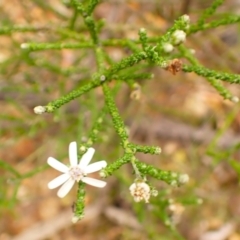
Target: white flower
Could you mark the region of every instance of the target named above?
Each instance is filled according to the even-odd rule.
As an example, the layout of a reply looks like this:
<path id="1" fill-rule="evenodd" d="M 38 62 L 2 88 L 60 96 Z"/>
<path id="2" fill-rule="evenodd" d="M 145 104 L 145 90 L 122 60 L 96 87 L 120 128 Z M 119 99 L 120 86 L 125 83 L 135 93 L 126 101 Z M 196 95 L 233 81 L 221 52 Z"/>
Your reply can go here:
<path id="1" fill-rule="evenodd" d="M 129 189 L 131 194 L 133 197 L 135 202 L 139 202 L 143 200 L 147 203 L 149 202 L 150 194 L 150 189 L 149 185 L 144 182 L 136 182 L 131 185 Z"/>
<path id="2" fill-rule="evenodd" d="M 180 30 L 176 30 L 172 35 L 173 40 L 173 44 L 176 45 L 177 45 L 185 41 L 186 39 L 186 33 L 184 31 Z"/>
<path id="3" fill-rule="evenodd" d="M 62 185 L 57 194 L 61 198 L 67 195 L 67 194 L 71 189 L 76 181 L 77 182 L 81 181 L 90 185 L 101 188 L 106 186 L 106 182 L 88 177 L 87 178 L 87 174 L 92 173 L 98 171 L 107 166 L 107 164 L 104 160 L 93 163 L 89 165 L 90 162 L 94 154 L 95 150 L 94 148 L 89 148 L 85 154 L 82 157 L 78 164 L 77 151 L 77 142 L 71 142 L 69 146 L 69 155 L 70 165 L 69 167 L 60 162 L 53 157 L 49 157 L 47 161 L 50 166 L 59 171 L 63 173 L 59 176 L 48 183 L 48 188 L 53 189 L 58 187 Z"/>

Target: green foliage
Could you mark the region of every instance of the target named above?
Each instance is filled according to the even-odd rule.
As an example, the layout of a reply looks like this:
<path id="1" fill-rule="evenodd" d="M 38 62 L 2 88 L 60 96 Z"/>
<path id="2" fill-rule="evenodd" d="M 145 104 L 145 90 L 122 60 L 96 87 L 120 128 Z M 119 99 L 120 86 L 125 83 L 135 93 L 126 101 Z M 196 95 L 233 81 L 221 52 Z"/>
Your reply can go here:
<path id="1" fill-rule="evenodd" d="M 177 188 L 188 181 L 188 177 L 180 168 L 178 172 L 161 169 L 158 165 L 151 165 L 139 160 L 135 153 L 142 153 L 152 155 L 159 155 L 162 149 L 157 146 L 143 146 L 131 142 L 124 119 L 116 104 L 115 98 L 122 84 L 126 83 L 132 88 L 138 91 L 138 81 L 152 78 L 149 68 L 154 66 L 159 68 L 163 71 L 167 70 L 174 74 L 181 70 L 187 73 L 192 72 L 205 78 L 219 93 L 225 99 L 237 102 L 238 98 L 232 95 L 230 91 L 224 87 L 221 81 L 233 84 L 240 84 L 240 75 L 207 68 L 202 65 L 185 45 L 185 37 L 191 37 L 194 33 L 219 26 L 238 23 L 240 16 L 229 15 L 206 23 L 207 18 L 212 17 L 224 0 L 215 0 L 212 5 L 203 12 L 195 24 L 191 25 L 187 15 L 180 16 L 163 35 L 152 37 L 148 36 L 148 29 L 139 29 L 139 40 L 121 39 L 101 39 L 101 30 L 104 26 L 101 20 L 96 20 L 93 13 L 99 2 L 98 0 L 84 1 L 71 0 L 69 6 L 72 10 L 72 17 L 68 19 L 66 27 L 53 27 L 45 26 L 41 27 L 27 26 L 0 26 L 0 35 L 10 36 L 16 33 L 36 33 L 42 31 L 49 31 L 54 37 L 52 41 L 37 42 L 33 41 L 22 43 L 19 58 L 29 66 L 44 69 L 63 77 L 71 78 L 74 74 L 79 73 L 83 74 L 82 78 L 75 85 L 73 90 L 67 93 L 63 86 L 61 96 L 49 102 L 43 102 L 41 109 L 34 112 L 55 114 L 55 118 L 61 121 L 61 116 L 65 114 L 63 106 L 79 98 L 81 103 L 83 96 L 89 96 L 97 87 L 102 89 L 104 101 L 94 108 L 96 116 L 92 117 L 90 126 L 86 131 L 86 141 L 78 142 L 79 146 L 83 153 L 94 144 L 99 144 L 106 126 L 110 125 L 108 121 L 109 115 L 114 130 L 118 137 L 123 154 L 117 159 L 110 162 L 106 168 L 101 171 L 101 176 L 105 178 L 118 173 L 125 164 L 131 164 L 134 175 L 131 182 L 142 180 L 152 186 L 150 179 L 156 179 Z M 7 178 L 15 182 L 16 187 L 9 201 L 9 206 L 15 204 L 17 192 L 22 180 L 30 177 L 46 169 L 45 165 L 23 174 L 19 172 L 11 165 L 1 159 L 0 168 L 5 170 L 8 174 Z M 182 239 L 172 224 L 167 209 L 169 205 L 168 196 L 163 193 L 155 199 L 151 200 L 154 207 L 153 214 L 162 220 L 172 231 L 178 239 Z M 80 56 L 76 61 L 76 65 L 67 68 L 63 68 L 47 59 L 43 54 L 56 51 L 70 49 L 76 51 Z M 239 142 L 230 149 L 222 152 L 214 144 L 209 147 L 209 154 L 219 161 L 224 157 L 240 177 L 240 165 L 232 156 L 240 147 Z M 76 203 L 74 212 L 75 220 L 81 219 L 84 215 L 85 184 L 79 182 Z M 117 47 L 121 49 L 127 48 L 127 53 L 116 63 L 107 52 L 107 47 Z M 94 53 L 94 61 L 93 66 L 88 66 L 85 70 L 78 65 L 90 51 Z M 4 64 L 1 71 L 5 71 L 4 65 L 8 65 L 13 59 L 8 58 Z M 7 200 L 1 195 L 0 204 L 5 205 Z M 78 25 L 78 19 L 83 19 L 83 27 Z M 180 58 L 188 61 L 185 65 L 181 63 Z M 143 213 L 142 208 L 138 209 L 139 215 Z M 181 203 L 186 205 L 187 199 Z M 176 66 L 176 55 L 178 59 Z M 82 138 L 77 135 L 78 140 Z M 171 49 L 175 50 L 174 54 Z"/>

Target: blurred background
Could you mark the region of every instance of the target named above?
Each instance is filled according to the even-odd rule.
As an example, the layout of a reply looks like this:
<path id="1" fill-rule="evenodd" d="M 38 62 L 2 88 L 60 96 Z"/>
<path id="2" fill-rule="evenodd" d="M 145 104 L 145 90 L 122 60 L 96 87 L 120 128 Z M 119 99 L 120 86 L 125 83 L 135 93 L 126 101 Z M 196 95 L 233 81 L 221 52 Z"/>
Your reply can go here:
<path id="1" fill-rule="evenodd" d="M 56 196 L 56 190 L 47 189 L 47 183 L 59 174 L 45 164 L 50 155 L 68 164 L 68 146 L 71 141 L 84 141 L 94 119 L 103 103 L 103 95 L 101 89 L 96 89 L 71 102 L 52 114 L 34 115 L 33 108 L 38 105 L 45 105 L 85 83 L 97 69 L 92 49 L 72 49 L 36 51 L 31 53 L 21 50 L 20 45 L 26 42 L 78 42 L 82 39 L 74 35 L 70 25 L 73 13 L 67 1 L 53 0 L 46 1 L 34 0 L 0 0 L 0 166 L 0 240 L 28 240 L 45 239 L 58 240 L 62 239 L 107 240 L 187 239 L 192 240 L 240 240 L 240 192 L 239 187 L 240 165 L 240 122 L 239 105 L 223 99 L 209 84 L 206 80 L 193 73 L 180 73 L 174 75 L 157 67 L 146 67 L 145 71 L 154 73 L 154 78 L 150 80 L 142 80 L 138 82 L 141 86 L 141 97 L 137 102 L 131 99 L 131 89 L 124 83 L 116 97 L 118 108 L 128 128 L 132 142 L 144 145 L 154 145 L 162 147 L 162 155 L 156 156 L 139 154 L 138 158 L 161 169 L 187 173 L 190 177 L 190 183 L 180 188 L 174 188 L 153 179 L 148 179 L 160 193 L 147 204 L 134 202 L 129 193 L 129 186 L 135 181 L 131 166 L 124 166 L 107 179 L 108 185 L 103 189 L 86 187 L 86 203 L 85 218 L 73 226 L 71 222 L 72 207 L 76 197 L 76 188 L 62 200 Z M 138 31 L 142 26 L 146 29 L 149 36 L 160 36 L 180 15 L 189 14 L 192 23 L 196 21 L 203 10 L 210 6 L 213 1 L 206 0 L 198 1 L 189 0 L 177 1 L 152 0 L 128 1 L 103 1 L 97 7 L 94 13 L 96 19 L 104 19 L 105 23 L 101 33 L 101 39 L 116 38 L 138 39 Z M 189 36 L 185 44 L 189 48 L 194 49 L 196 57 L 203 66 L 215 70 L 239 74 L 240 29 L 238 23 L 200 32 Z M 96 150 L 93 161 L 104 159 L 110 163 L 122 155 L 118 137 L 114 131 L 110 118 L 106 118 L 100 140 L 94 146 Z M 219 19 L 229 14 L 240 14 L 240 2 L 236 0 L 228 0 L 214 14 L 213 19 Z M 113 60 L 117 61 L 130 54 L 129 48 L 109 47 L 105 50 Z M 3 29 L 10 26 L 33 26 L 32 30 L 7 32 Z M 87 34 L 80 16 L 76 22 L 76 30 L 81 34 Z M 224 84 L 236 96 L 240 97 L 240 89 L 238 85 Z M 61 30 L 69 25 L 69 31 Z"/>

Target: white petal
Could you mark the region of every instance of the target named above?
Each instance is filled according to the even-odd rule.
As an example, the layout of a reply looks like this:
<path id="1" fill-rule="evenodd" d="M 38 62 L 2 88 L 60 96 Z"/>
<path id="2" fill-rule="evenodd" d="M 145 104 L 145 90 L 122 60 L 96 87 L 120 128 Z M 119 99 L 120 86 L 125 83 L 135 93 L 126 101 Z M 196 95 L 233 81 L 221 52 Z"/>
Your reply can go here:
<path id="1" fill-rule="evenodd" d="M 87 177 L 83 177 L 85 178 L 81 179 L 81 181 L 90 185 L 97 187 L 102 188 L 106 186 L 106 182 L 99 180 Z"/>
<path id="2" fill-rule="evenodd" d="M 79 167 L 83 169 L 89 164 L 94 154 L 95 150 L 94 148 L 89 148 L 87 151 L 82 157 L 79 164 Z"/>
<path id="3" fill-rule="evenodd" d="M 54 158 L 53 157 L 49 157 L 47 161 L 48 164 L 55 169 L 59 171 L 64 173 L 68 171 L 69 168 L 65 165 Z"/>
<path id="4" fill-rule="evenodd" d="M 55 178 L 51 181 L 48 183 L 48 188 L 51 189 L 57 188 L 57 187 L 61 185 L 69 179 L 70 177 L 68 173 L 64 173 L 66 174 L 62 174 L 56 178 Z"/>
<path id="5" fill-rule="evenodd" d="M 58 197 L 62 198 L 66 196 L 69 192 L 73 186 L 75 182 L 75 179 L 74 181 L 71 177 L 67 182 L 64 183 L 58 191 L 57 193 Z"/>
<path id="6" fill-rule="evenodd" d="M 77 143 L 75 142 L 71 142 L 69 146 L 69 157 L 70 165 L 73 166 L 77 166 L 78 162 L 77 153 Z"/>
<path id="7" fill-rule="evenodd" d="M 107 165 L 106 161 L 102 160 L 103 161 L 99 161 L 89 165 L 84 169 L 84 173 L 88 174 L 94 172 L 101 170 L 101 169 L 106 167 Z"/>

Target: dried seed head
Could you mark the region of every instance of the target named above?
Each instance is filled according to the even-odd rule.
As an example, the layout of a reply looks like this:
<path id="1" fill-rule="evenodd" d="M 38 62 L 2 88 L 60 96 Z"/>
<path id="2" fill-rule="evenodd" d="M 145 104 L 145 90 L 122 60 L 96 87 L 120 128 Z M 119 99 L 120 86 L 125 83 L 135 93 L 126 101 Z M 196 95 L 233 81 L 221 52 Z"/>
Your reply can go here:
<path id="1" fill-rule="evenodd" d="M 181 71 L 182 67 L 182 61 L 178 59 L 174 59 L 169 62 L 167 68 L 166 66 L 166 70 L 167 70 L 173 74 L 174 75 L 176 75 L 177 72 Z"/>

